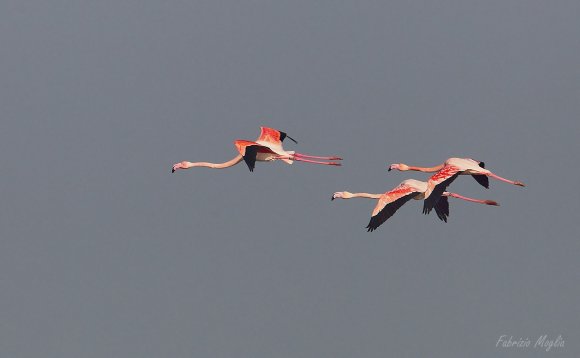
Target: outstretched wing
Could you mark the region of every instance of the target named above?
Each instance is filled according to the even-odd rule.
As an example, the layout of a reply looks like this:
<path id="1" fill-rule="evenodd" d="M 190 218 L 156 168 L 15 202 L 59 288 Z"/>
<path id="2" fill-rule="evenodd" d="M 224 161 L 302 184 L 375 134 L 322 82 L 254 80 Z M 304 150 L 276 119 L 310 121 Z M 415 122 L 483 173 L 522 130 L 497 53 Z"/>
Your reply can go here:
<path id="1" fill-rule="evenodd" d="M 297 143 L 293 138 L 289 137 L 286 133 L 272 128 L 266 127 L 261 127 L 261 132 L 259 138 L 255 141 L 260 142 L 265 142 L 281 146 L 281 141 L 282 143 L 287 136 L 291 140 Z"/>
<path id="2" fill-rule="evenodd" d="M 459 168 L 455 166 L 451 165 L 447 165 L 436 173 L 428 180 L 429 186 L 434 186 L 434 187 L 430 194 L 424 201 L 423 214 L 429 214 L 435 206 L 448 186 L 454 181 L 461 172 Z"/>
<path id="3" fill-rule="evenodd" d="M 392 190 L 383 194 L 380 198 L 376 206 L 373 211 L 372 216 L 366 228 L 369 233 L 375 230 L 387 220 L 403 205 L 417 195 L 417 190 L 407 185 L 401 184 Z"/>
<path id="4" fill-rule="evenodd" d="M 264 152 L 273 153 L 269 148 L 262 146 L 255 142 L 244 140 L 235 140 L 234 143 L 238 151 L 242 156 L 250 171 L 253 172 L 257 158 L 257 154 L 260 152 Z"/>

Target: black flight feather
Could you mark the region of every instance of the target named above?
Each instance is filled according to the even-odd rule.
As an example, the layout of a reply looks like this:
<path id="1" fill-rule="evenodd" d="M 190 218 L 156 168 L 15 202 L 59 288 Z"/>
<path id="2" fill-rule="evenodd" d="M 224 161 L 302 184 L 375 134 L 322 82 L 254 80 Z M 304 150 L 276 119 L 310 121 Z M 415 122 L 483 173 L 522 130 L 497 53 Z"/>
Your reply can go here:
<path id="1" fill-rule="evenodd" d="M 297 144 L 297 141 L 293 139 L 293 138 L 289 136 L 284 132 L 281 132 L 280 130 L 280 141 L 284 141 L 284 140 L 286 137 L 291 140 L 295 143 Z"/>
<path id="2" fill-rule="evenodd" d="M 441 196 L 439 200 L 437 202 L 434 207 L 436 213 L 439 219 L 445 222 L 447 222 L 447 218 L 449 215 L 449 205 L 448 198 L 445 196 Z"/>
<path id="3" fill-rule="evenodd" d="M 487 189 L 489 189 L 489 178 L 485 175 L 472 175 L 473 178 L 481 185 Z"/>
<path id="4" fill-rule="evenodd" d="M 255 165 L 258 150 L 258 146 L 254 145 L 250 145 L 252 146 L 247 146 L 245 149 L 245 155 L 243 155 L 243 158 L 247 165 L 250 171 L 253 172 Z"/>
<path id="5" fill-rule="evenodd" d="M 444 181 L 435 186 L 429 197 L 424 200 L 424 204 L 423 211 L 424 214 L 429 214 L 435 206 L 441 197 L 441 196 L 448 186 L 457 178 L 460 173 L 458 172 Z"/>
<path id="6" fill-rule="evenodd" d="M 394 214 L 397 210 L 407 202 L 417 195 L 416 191 L 411 193 L 392 202 L 388 204 L 378 213 L 374 216 L 372 216 L 367 227 L 367 232 L 371 232 L 375 230 Z"/>

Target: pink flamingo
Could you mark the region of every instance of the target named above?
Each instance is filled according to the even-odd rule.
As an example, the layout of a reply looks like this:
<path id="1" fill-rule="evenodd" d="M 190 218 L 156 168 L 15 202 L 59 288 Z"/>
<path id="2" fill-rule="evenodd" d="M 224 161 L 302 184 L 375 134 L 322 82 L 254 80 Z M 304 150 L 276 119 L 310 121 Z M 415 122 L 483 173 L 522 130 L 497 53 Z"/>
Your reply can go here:
<path id="1" fill-rule="evenodd" d="M 489 177 L 515 185 L 524 187 L 525 184 L 519 181 L 508 180 L 493 173 L 485 168 L 485 163 L 468 158 L 449 158 L 442 164 L 432 167 L 415 167 L 400 163 L 396 164 L 390 164 L 388 171 L 395 169 L 401 171 L 413 170 L 424 172 L 437 172 L 428 180 L 428 188 L 425 194 L 425 198 L 423 211 L 426 215 L 432 210 L 446 188 L 460 175 L 470 175 L 480 184 L 486 188 L 489 188 Z"/>
<path id="2" fill-rule="evenodd" d="M 332 160 L 342 160 L 342 158 L 335 156 L 324 157 L 307 155 L 291 151 L 284 150 L 282 146 L 282 142 L 286 137 L 297 143 L 293 138 L 289 137 L 286 133 L 267 127 L 261 127 L 261 133 L 258 139 L 254 141 L 240 140 L 233 141 L 239 153 L 235 158 L 223 163 L 193 162 L 183 161 L 173 165 L 172 172 L 181 169 L 188 169 L 194 167 L 207 167 L 217 169 L 227 168 L 235 165 L 244 160 L 251 172 L 253 172 L 256 161 L 268 161 L 281 160 L 291 165 L 294 161 L 299 161 L 316 164 L 327 165 L 340 166 L 341 164 Z M 330 160 L 326 162 L 313 160 L 313 159 Z"/>
<path id="3" fill-rule="evenodd" d="M 356 193 L 351 193 L 346 191 L 333 193 L 331 200 L 339 198 L 344 199 L 356 198 L 359 197 L 379 200 L 372 213 L 370 221 L 366 228 L 369 233 L 375 230 L 388 219 L 403 205 L 408 201 L 412 199 L 417 200 L 425 199 L 429 183 L 412 179 L 409 179 L 402 182 L 395 188 L 382 194 Z M 452 197 L 472 202 L 488 205 L 499 206 L 497 202 L 490 200 L 482 200 L 465 197 L 461 195 L 449 192 L 443 192 L 441 199 L 435 203 L 434 208 L 439 219 L 446 222 L 449 215 L 449 206 L 447 197 Z"/>

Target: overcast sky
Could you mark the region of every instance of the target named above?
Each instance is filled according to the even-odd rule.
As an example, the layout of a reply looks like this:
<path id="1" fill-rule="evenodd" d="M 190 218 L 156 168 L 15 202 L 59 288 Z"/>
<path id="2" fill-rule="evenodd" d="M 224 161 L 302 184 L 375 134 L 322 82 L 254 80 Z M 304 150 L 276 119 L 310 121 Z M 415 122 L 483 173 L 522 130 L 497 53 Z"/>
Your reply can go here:
<path id="1" fill-rule="evenodd" d="M 508 357 L 580 357 L 580 217 L 579 170 L 580 133 L 580 1 L 236 1 L 134 0 L 74 1 L 4 0 L 0 5 L 0 168 L 0 356 L 13 358 L 156 357 Z M 433 166 L 452 156 L 477 158 L 498 175 L 527 183 L 526 189 L 493 180 L 489 191 L 463 176 L 449 188 L 462 195 L 499 201 L 499 208 L 450 199 L 451 215 L 447 224 L 421 214 L 422 202 L 409 202 L 373 234 L 364 230 L 375 202 L 367 199 L 329 201 L 333 192 L 341 190 L 383 193 L 407 178 L 426 179 L 422 172 L 386 172 L 389 163 Z M 170 174 L 171 164 L 182 160 L 224 162 L 236 155 L 233 139 L 256 139 L 261 125 L 282 129 L 299 142 L 285 143 L 286 149 L 317 155 L 341 155 L 344 167 L 259 162 L 252 174 L 243 163 L 223 171 L 200 168 Z M 501 335 L 534 342 L 542 335 L 563 338 L 566 346 L 552 349 L 495 347 Z"/>

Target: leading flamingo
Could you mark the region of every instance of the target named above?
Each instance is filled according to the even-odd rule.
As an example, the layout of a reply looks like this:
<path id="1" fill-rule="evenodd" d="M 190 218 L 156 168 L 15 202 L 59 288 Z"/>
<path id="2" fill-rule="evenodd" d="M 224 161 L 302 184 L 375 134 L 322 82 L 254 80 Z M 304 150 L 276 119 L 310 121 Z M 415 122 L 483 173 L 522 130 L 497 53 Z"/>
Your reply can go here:
<path id="1" fill-rule="evenodd" d="M 338 198 L 347 199 L 361 197 L 361 198 L 378 199 L 378 202 L 373 211 L 370 221 L 366 228 L 369 233 L 375 230 L 388 219 L 403 205 L 411 199 L 420 200 L 424 199 L 428 188 L 428 183 L 412 179 L 407 179 L 393 189 L 382 194 L 356 193 L 351 193 L 346 191 L 336 192 L 332 196 L 331 201 Z M 437 201 L 434 205 L 435 210 L 439 219 L 446 222 L 449 215 L 449 205 L 446 197 L 452 197 L 486 205 L 499 206 L 497 202 L 490 200 L 482 200 L 469 198 L 455 193 L 447 192 L 443 192 L 441 199 Z"/>
<path id="2" fill-rule="evenodd" d="M 316 164 L 338 166 L 342 165 L 338 162 L 334 162 L 334 160 L 342 160 L 342 158 L 335 156 L 324 157 L 307 155 L 291 151 L 284 150 L 282 146 L 282 142 L 286 137 L 297 143 L 293 138 L 289 137 L 286 133 L 272 128 L 265 127 L 261 127 L 261 133 L 258 139 L 254 141 L 242 140 L 233 141 L 239 153 L 235 158 L 223 163 L 193 162 L 184 161 L 174 164 L 172 168 L 172 172 L 181 169 L 188 169 L 194 167 L 207 167 L 217 169 L 227 168 L 235 165 L 244 160 L 251 172 L 253 172 L 256 161 L 268 161 L 281 160 L 291 165 L 294 161 L 299 161 Z M 329 160 L 325 162 L 313 160 L 312 159 Z"/>
<path id="3" fill-rule="evenodd" d="M 480 184 L 486 188 L 489 188 L 489 177 L 515 185 L 524 187 L 526 185 L 519 181 L 508 180 L 493 173 L 485 168 L 485 163 L 469 158 L 449 158 L 442 164 L 432 167 L 420 167 L 410 166 L 400 163 L 389 165 L 389 171 L 395 169 L 401 171 L 413 170 L 424 172 L 437 172 L 428 180 L 428 188 L 425 194 L 425 198 L 423 211 L 426 215 L 434 208 L 436 203 L 449 185 L 460 175 L 470 175 Z"/>

